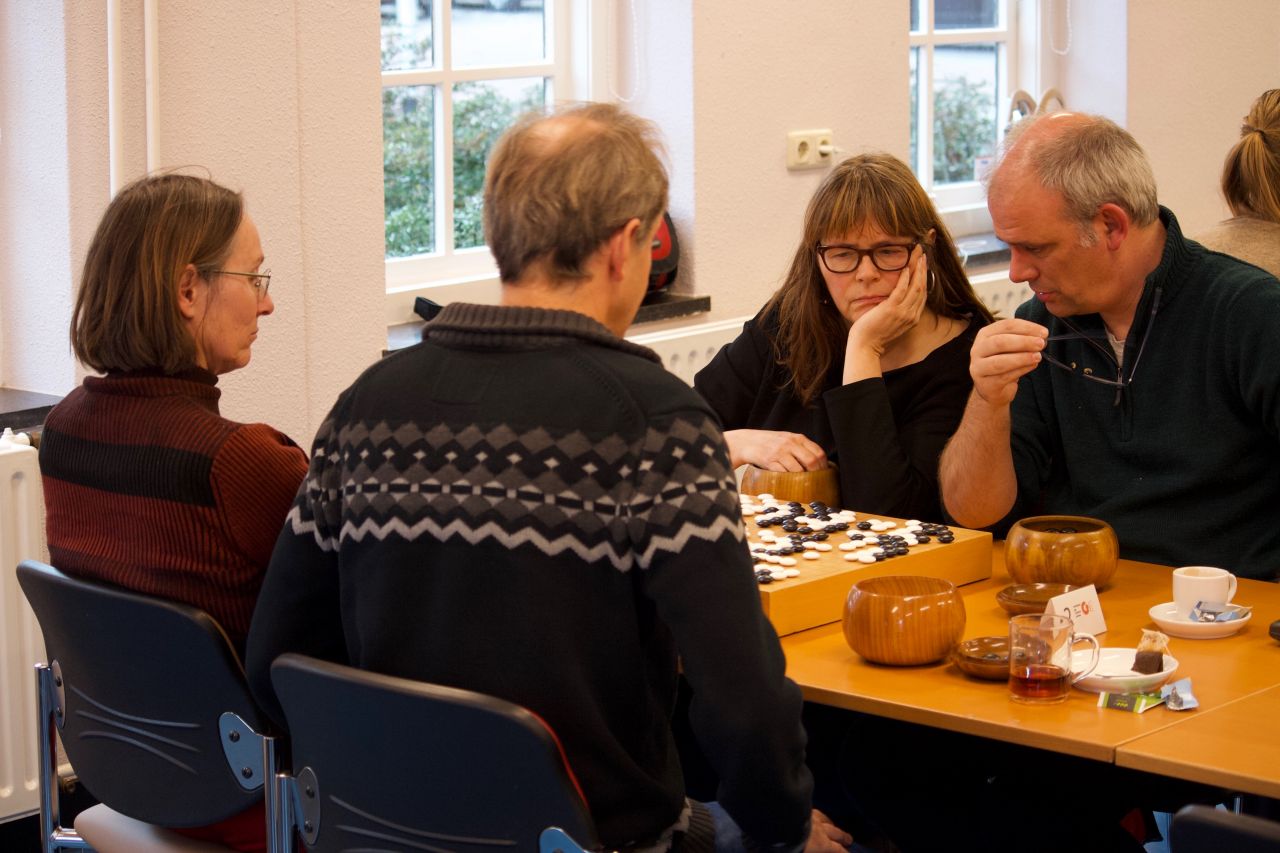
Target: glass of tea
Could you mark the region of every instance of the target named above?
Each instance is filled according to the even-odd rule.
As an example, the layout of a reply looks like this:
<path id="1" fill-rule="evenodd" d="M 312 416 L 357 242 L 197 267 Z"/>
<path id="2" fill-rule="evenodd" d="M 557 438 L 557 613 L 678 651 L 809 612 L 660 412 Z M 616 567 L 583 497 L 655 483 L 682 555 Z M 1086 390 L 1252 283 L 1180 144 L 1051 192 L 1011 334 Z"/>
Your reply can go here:
<path id="1" fill-rule="evenodd" d="M 1066 616 L 1054 614 L 1025 614 L 1012 617 L 1009 624 L 1010 638 L 1010 662 L 1009 685 L 1011 698 L 1015 701 L 1031 704 L 1049 704 L 1064 701 L 1069 694 L 1072 683 L 1092 672 L 1099 661 L 1099 642 L 1092 635 L 1074 632 L 1072 621 Z M 1072 671 L 1072 650 L 1077 643 L 1090 643 L 1092 651 L 1088 665 L 1078 673 Z"/>

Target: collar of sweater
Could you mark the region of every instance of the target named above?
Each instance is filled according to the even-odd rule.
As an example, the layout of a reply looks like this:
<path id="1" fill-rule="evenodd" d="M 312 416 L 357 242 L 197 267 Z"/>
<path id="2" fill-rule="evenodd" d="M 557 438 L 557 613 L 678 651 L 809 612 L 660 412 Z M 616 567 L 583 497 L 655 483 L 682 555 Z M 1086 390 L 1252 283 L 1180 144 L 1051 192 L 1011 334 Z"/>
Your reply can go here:
<path id="1" fill-rule="evenodd" d="M 221 392 L 217 387 L 217 376 L 203 368 L 193 367 L 175 374 L 167 374 L 158 369 L 152 368 L 133 371 L 113 371 L 103 376 L 87 376 L 84 380 L 84 388 L 89 392 L 126 396 L 145 397 L 185 396 L 195 399 L 216 413 Z"/>
<path id="2" fill-rule="evenodd" d="M 446 345 L 451 344 L 508 348 L 530 348 L 581 341 L 617 350 L 661 364 L 661 359 L 654 351 L 616 336 L 596 320 L 573 311 L 541 308 L 454 303 L 445 307 L 437 317 L 424 326 L 423 339 Z"/>

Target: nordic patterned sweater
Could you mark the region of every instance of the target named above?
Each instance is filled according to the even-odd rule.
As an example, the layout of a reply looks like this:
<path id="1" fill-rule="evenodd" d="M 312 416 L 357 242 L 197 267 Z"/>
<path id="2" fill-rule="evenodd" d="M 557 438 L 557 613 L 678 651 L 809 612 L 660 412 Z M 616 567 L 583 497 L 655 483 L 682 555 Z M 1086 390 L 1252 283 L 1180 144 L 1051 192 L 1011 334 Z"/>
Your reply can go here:
<path id="1" fill-rule="evenodd" d="M 88 378 L 51 411 L 43 428 L 39 455 L 46 511 L 46 530 L 52 564 L 69 574 L 196 606 L 215 618 L 238 647 L 242 648 L 259 587 L 279 529 L 306 470 L 306 456 L 288 437 L 264 424 L 242 424 L 220 417 L 215 375 L 195 368 L 173 377 L 152 370 Z"/>
<path id="2" fill-rule="evenodd" d="M 276 547 L 251 630 L 248 653 L 249 682 L 266 709 L 279 713 L 268 675 L 272 659 L 293 650 L 375 671 L 489 693 L 533 710 L 557 733 L 606 848 L 659 845 L 686 812 L 682 775 L 669 728 L 679 656 L 694 693 L 691 720 L 722 781 L 718 799 L 757 844 L 800 844 L 806 836 L 812 781 L 805 764 L 799 690 L 785 677 L 781 646 L 761 609 L 743 534 L 734 479 L 714 416 L 692 390 L 662 368 L 653 352 L 617 338 L 595 321 L 571 311 L 454 304 L 424 328 L 424 341 L 369 368 L 338 400 L 316 435 L 308 474 Z"/>

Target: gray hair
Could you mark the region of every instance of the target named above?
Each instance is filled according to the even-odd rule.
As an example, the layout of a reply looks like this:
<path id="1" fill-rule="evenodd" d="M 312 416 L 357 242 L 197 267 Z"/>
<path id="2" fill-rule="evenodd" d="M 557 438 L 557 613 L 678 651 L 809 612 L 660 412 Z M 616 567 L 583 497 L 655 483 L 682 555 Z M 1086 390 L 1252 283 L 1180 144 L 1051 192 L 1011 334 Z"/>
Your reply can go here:
<path id="1" fill-rule="evenodd" d="M 1041 185 L 1062 195 L 1068 216 L 1076 222 L 1084 233 L 1093 235 L 1089 227 L 1101 205 L 1110 203 L 1121 207 L 1137 226 L 1149 225 L 1158 219 L 1159 211 L 1155 179 L 1145 152 L 1130 133 L 1104 116 L 1076 114 L 1074 120 L 1050 131 L 1041 124 L 1061 112 L 1028 117 L 1011 128 L 1001 146 L 996 164 L 987 177 L 988 188 L 1000 181 L 1000 172 L 1007 163 L 1025 164 Z"/>
<path id="2" fill-rule="evenodd" d="M 655 124 L 611 104 L 589 103 L 563 107 L 551 113 L 531 113 L 521 118 L 495 145 L 488 165 L 484 195 L 484 221 L 486 236 L 504 284 L 518 280 L 532 263 L 546 261 L 548 275 L 557 282 L 585 279 L 584 262 L 613 234 L 635 217 L 642 222 L 636 240 L 647 239 L 652 227 L 667 205 L 668 177 L 660 157 L 661 143 Z"/>

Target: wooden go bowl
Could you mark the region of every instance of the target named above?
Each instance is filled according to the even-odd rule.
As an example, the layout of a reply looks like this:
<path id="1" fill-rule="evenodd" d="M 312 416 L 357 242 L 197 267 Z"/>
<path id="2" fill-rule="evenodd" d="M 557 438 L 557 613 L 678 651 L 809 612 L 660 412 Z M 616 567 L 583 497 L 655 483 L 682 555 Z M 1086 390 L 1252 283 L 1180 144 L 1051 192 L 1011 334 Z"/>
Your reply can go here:
<path id="1" fill-rule="evenodd" d="M 1117 569 L 1118 541 L 1112 526 L 1099 519 L 1079 516 L 1051 515 L 1030 517 L 1016 522 L 1009 531 L 1005 543 L 1005 564 L 1011 578 L 1018 584 L 1047 583 L 1061 583 L 1079 586 L 1093 584 L 1100 590 L 1106 587 Z"/>
<path id="2" fill-rule="evenodd" d="M 805 504 L 818 501 L 833 509 L 841 508 L 838 470 L 833 466 L 811 471 L 791 472 L 772 471 L 748 465 L 743 474 L 740 491 L 747 495 L 771 494 L 780 501 L 795 501 Z"/>
<path id="3" fill-rule="evenodd" d="M 851 588 L 845 606 L 843 625 L 846 641 L 853 650 L 869 661 L 892 665 L 914 665 L 931 663 L 948 657 L 963 631 L 966 620 L 964 604 L 953 583 L 943 579 L 919 576 L 884 576 L 857 581 Z"/>

